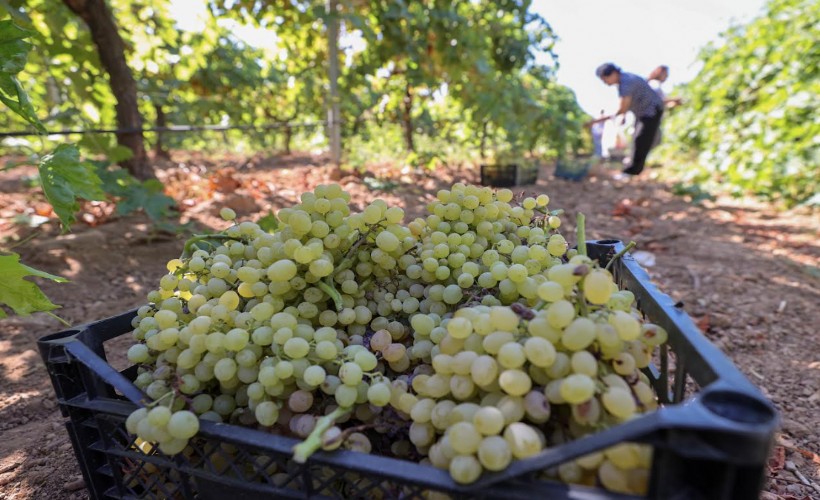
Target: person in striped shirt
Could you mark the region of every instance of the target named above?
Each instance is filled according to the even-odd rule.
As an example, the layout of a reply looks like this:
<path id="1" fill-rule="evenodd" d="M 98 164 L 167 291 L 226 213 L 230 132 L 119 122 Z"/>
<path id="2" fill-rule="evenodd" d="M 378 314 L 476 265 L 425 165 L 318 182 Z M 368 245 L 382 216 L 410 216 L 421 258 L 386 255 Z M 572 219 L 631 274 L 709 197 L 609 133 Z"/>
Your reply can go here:
<path id="1" fill-rule="evenodd" d="M 637 175 L 641 173 L 644 168 L 648 154 L 653 146 L 653 142 L 659 128 L 664 109 L 663 99 L 652 89 L 644 79 L 637 75 L 623 71 L 613 63 L 604 63 L 596 69 L 596 74 L 607 86 L 617 85 L 620 102 L 618 111 L 612 115 L 600 118 L 594 121 L 609 119 L 631 112 L 635 115 L 637 122 L 631 160 L 623 171 L 624 174 Z"/>

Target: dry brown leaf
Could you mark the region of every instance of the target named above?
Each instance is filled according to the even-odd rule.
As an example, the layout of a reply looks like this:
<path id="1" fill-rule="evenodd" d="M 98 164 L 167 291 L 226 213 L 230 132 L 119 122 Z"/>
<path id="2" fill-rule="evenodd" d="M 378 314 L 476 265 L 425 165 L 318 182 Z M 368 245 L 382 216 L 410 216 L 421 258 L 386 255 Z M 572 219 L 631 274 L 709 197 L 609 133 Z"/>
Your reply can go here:
<path id="1" fill-rule="evenodd" d="M 235 169 L 231 168 L 223 168 L 218 170 L 208 178 L 209 184 L 212 191 L 216 191 L 224 193 L 231 193 L 243 185 L 235 176 Z"/>
<path id="2" fill-rule="evenodd" d="M 797 446 L 790 440 L 781 434 L 777 438 L 778 444 L 792 451 L 796 452 L 800 454 L 804 457 L 810 460 L 815 464 L 820 465 L 820 455 L 809 450 L 806 450 Z"/>
<path id="3" fill-rule="evenodd" d="M 782 446 L 776 446 L 773 451 L 773 452 L 768 461 L 767 465 L 770 475 L 774 475 L 785 467 L 785 448 Z"/>
<path id="4" fill-rule="evenodd" d="M 611 214 L 616 217 L 622 216 L 626 216 L 631 215 L 631 207 L 632 203 L 630 199 L 623 199 L 618 202 L 613 208 Z"/>
<path id="5" fill-rule="evenodd" d="M 54 215 L 53 209 L 50 204 L 44 203 L 38 203 L 40 202 L 34 204 L 34 212 L 38 215 L 46 217 L 50 217 Z"/>

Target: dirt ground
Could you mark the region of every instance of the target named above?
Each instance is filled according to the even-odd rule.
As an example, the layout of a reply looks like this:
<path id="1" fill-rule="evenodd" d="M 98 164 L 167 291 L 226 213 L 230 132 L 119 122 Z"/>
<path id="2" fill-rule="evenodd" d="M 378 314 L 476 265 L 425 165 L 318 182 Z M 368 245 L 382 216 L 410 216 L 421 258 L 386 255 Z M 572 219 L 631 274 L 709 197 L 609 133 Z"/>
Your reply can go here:
<path id="1" fill-rule="evenodd" d="M 646 261 L 650 275 L 659 288 L 680 302 L 705 333 L 780 410 L 783 426 L 767 471 L 769 477 L 763 499 L 820 499 L 820 339 L 816 325 L 820 324 L 820 216 L 816 212 L 780 211 L 766 204 L 724 199 L 697 205 L 672 194 L 670 186 L 655 179 L 653 173 L 627 181 L 614 180 L 610 171 L 598 166 L 582 183 L 553 178 L 551 168 L 543 168 L 538 183 L 520 190 L 551 195 L 551 208 L 565 208 L 565 233 L 571 241 L 575 213 L 586 214 L 588 238 L 616 238 L 635 241 L 654 263 Z M 12 222 L 19 214 L 49 216 L 40 191 L 24 182 L 34 171 L 19 168 L 0 173 L 0 247 L 18 252 L 26 264 L 70 279 L 69 284 L 40 283 L 49 297 L 63 307 L 56 312 L 72 325 L 110 316 L 139 305 L 164 272 L 166 261 L 179 255 L 185 237 L 153 231 L 144 216 L 118 217 L 108 203 L 86 204 L 81 219 L 69 234 L 61 235 L 52 221 L 35 228 Z M 48 376 L 35 346 L 39 337 L 63 329 L 54 318 L 41 313 L 0 321 L 0 499 L 83 499 L 88 497 Z M 243 217 L 256 217 L 293 203 L 301 192 L 329 181 L 330 169 L 321 157 L 302 155 L 275 158 L 209 157 L 174 152 L 172 160 L 163 162 L 159 173 L 169 193 L 181 204 L 183 222 L 192 221 L 202 227 L 220 227 L 217 213 L 220 206 L 231 206 Z M 477 172 L 465 167 L 425 173 L 406 169 L 389 179 L 367 180 L 351 176 L 340 179 L 359 206 L 376 197 L 405 208 L 410 216 L 419 215 L 438 189 L 457 181 L 477 182 Z"/>

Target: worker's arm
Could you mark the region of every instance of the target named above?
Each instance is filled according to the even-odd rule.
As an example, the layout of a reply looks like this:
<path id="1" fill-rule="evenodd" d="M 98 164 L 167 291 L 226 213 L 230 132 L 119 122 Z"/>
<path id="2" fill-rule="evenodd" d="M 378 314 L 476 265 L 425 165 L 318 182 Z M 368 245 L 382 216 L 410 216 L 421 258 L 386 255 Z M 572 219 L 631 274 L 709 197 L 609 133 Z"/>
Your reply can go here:
<path id="1" fill-rule="evenodd" d="M 631 96 L 623 96 L 620 100 L 619 108 L 617 112 L 611 115 L 603 116 L 585 123 L 585 126 L 589 127 L 594 124 L 606 121 L 614 118 L 620 115 L 624 115 L 629 109 L 632 100 Z"/>
<path id="2" fill-rule="evenodd" d="M 682 105 L 683 99 L 678 97 L 679 98 L 666 98 L 664 101 L 665 106 L 670 109 L 680 105 Z"/>
<path id="3" fill-rule="evenodd" d="M 632 101 L 632 97 L 628 95 L 621 97 L 620 101 L 620 105 L 618 110 L 613 116 L 613 118 L 621 115 L 625 115 L 629 109 Z"/>

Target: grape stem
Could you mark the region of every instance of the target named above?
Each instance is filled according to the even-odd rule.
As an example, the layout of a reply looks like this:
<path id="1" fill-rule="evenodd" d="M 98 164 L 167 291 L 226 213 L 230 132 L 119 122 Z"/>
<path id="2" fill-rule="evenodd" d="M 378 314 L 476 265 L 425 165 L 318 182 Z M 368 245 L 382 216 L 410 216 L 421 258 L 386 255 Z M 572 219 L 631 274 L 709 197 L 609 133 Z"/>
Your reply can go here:
<path id="1" fill-rule="evenodd" d="M 204 234 L 202 235 L 195 235 L 188 239 L 184 245 L 183 252 L 181 258 L 189 257 L 192 253 L 192 249 L 196 243 L 203 241 L 212 240 L 229 240 L 234 238 L 224 234 Z"/>
<path id="2" fill-rule="evenodd" d="M 585 235 L 585 218 L 584 214 L 579 212 L 576 218 L 576 231 L 577 249 L 579 255 L 587 256 L 587 249 Z M 583 278 L 578 283 L 578 294 L 579 298 L 578 303 L 581 315 L 586 316 L 588 315 L 586 300 L 583 291 Z"/>
<path id="3" fill-rule="evenodd" d="M 52 317 L 62 323 L 64 326 L 69 327 L 71 326 L 71 323 L 70 323 L 64 319 L 48 311 L 44 311 L 47 315 Z"/>
<path id="4" fill-rule="evenodd" d="M 615 261 L 621 257 L 626 253 L 637 245 L 635 241 L 630 241 L 623 249 L 618 252 L 611 258 L 607 264 L 604 269 L 608 271 Z"/>
<path id="5" fill-rule="evenodd" d="M 331 280 L 326 281 L 328 282 L 322 281 L 317 282 L 317 286 L 323 291 L 328 294 L 333 301 L 336 308 L 337 312 L 343 311 L 344 306 L 341 295 L 338 292 L 333 286 Z"/>
<path id="6" fill-rule="evenodd" d="M 354 260 L 354 255 L 355 253 L 361 245 L 367 238 L 370 233 L 368 230 L 368 232 L 360 236 L 352 245 L 348 250 L 344 258 L 340 262 L 331 276 L 335 277 L 344 271 L 352 267 Z"/>
<path id="7" fill-rule="evenodd" d="M 145 407 L 152 408 L 160 404 L 160 402 L 170 396 L 171 398 L 171 403 L 167 405 L 169 409 L 173 406 L 176 396 L 175 391 L 169 391 L 156 400 L 145 403 Z"/>
<path id="8" fill-rule="evenodd" d="M 310 456 L 321 448 L 322 444 L 322 437 L 325 432 L 335 424 L 336 420 L 346 415 L 352 411 L 352 407 L 337 407 L 334 411 L 318 419 L 318 420 L 313 430 L 307 438 L 293 448 L 294 455 L 293 456 L 294 461 L 298 463 L 305 463 Z"/>
<path id="9" fill-rule="evenodd" d="M 579 212 L 576 219 L 576 231 L 577 249 L 579 255 L 587 256 L 587 251 L 585 235 L 585 218 L 584 214 Z"/>
<path id="10" fill-rule="evenodd" d="M 550 211 L 546 211 L 539 207 L 536 207 L 534 210 L 548 216 L 558 216 L 563 214 L 564 213 L 564 209 L 558 209 Z"/>

